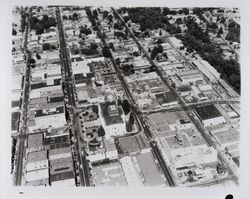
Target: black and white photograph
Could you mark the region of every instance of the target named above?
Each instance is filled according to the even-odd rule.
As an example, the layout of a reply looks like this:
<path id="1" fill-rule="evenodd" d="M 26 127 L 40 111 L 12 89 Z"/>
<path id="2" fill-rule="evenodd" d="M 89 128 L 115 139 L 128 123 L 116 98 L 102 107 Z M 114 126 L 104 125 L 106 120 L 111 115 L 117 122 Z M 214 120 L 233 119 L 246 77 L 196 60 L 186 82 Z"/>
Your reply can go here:
<path id="1" fill-rule="evenodd" d="M 97 189 L 144 188 L 170 190 L 174 188 L 187 189 L 227 189 L 231 187 L 240 190 L 242 173 L 241 149 L 242 122 L 241 112 L 244 108 L 241 103 L 242 85 L 242 66 L 241 61 L 242 49 L 242 11 L 240 6 L 188 6 L 168 7 L 167 3 L 163 5 L 146 6 L 142 4 L 136 6 L 75 4 L 70 5 L 52 4 L 45 5 L 27 4 L 13 4 L 9 14 L 10 22 L 11 61 L 6 67 L 10 68 L 11 85 L 4 84 L 10 91 L 10 132 L 5 132 L 10 142 L 4 153 L 8 153 L 10 165 L 4 172 L 10 176 L 9 187 L 42 188 L 45 193 L 47 189 L 60 188 Z M 229 199 L 237 198 L 229 193 L 222 198 Z M 19 196 L 26 195 L 21 190 Z"/>

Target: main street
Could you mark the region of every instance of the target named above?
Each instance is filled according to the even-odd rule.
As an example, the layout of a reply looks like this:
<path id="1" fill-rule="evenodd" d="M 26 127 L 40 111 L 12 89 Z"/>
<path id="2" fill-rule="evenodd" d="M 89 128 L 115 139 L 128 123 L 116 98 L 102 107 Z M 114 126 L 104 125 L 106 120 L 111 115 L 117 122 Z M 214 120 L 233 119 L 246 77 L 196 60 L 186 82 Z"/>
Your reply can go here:
<path id="1" fill-rule="evenodd" d="M 26 59 L 26 66 L 25 77 L 23 86 L 23 90 L 22 111 L 20 121 L 20 128 L 17 137 L 18 142 L 17 143 L 17 148 L 15 166 L 15 171 L 14 184 L 18 186 L 22 186 L 23 168 L 23 163 L 25 155 L 26 150 L 25 149 L 26 136 L 25 136 L 28 129 L 27 122 L 28 124 L 28 118 L 29 100 L 30 80 L 31 71 L 31 67 L 29 62 L 30 58 L 30 54 L 26 52 L 28 52 L 27 46 L 29 30 L 29 22 L 27 19 L 27 22 L 25 32 L 24 42 L 23 46 L 24 50 L 24 55 Z"/>
<path id="2" fill-rule="evenodd" d="M 233 177 L 237 183 L 237 179 L 238 180 L 231 167 L 221 152 L 203 127 L 201 123 L 194 117 L 194 112 L 190 106 L 184 102 L 175 89 L 171 86 L 170 82 L 164 75 L 161 70 L 150 57 L 146 50 L 144 49 L 139 41 L 128 27 L 119 13 L 113 8 L 112 7 L 113 12 L 119 17 L 127 31 L 128 31 L 130 35 L 134 40 L 138 47 L 144 54 L 148 60 L 155 69 L 157 73 L 165 84 L 176 98 L 184 111 L 188 114 L 193 123 L 200 132 L 209 145 L 210 146 L 214 147 L 218 152 L 218 157 L 220 161 L 224 163 L 227 167 L 229 174 Z"/>
<path id="3" fill-rule="evenodd" d="M 145 123 L 141 115 L 131 106 L 136 119 L 140 123 L 147 138 L 149 142 L 152 149 L 152 151 L 160 166 L 167 181 L 167 185 L 173 187 L 171 186 L 175 186 L 175 183 L 171 173 L 169 169 L 166 165 L 163 158 L 157 145 L 154 141 L 151 133 L 149 129 Z M 115 70 L 117 75 L 121 82 L 125 92 L 128 98 L 130 104 L 136 104 L 126 82 L 123 77 L 117 65 L 116 64 L 113 56 L 111 52 L 111 54 L 110 58 Z M 95 25 L 94 19 L 91 12 L 88 13 L 91 13 L 91 16 L 89 16 L 91 19 L 92 24 Z M 104 46 L 108 46 L 104 38 L 101 38 L 102 42 L 103 42 Z M 97 27 L 99 34 L 97 35 L 101 35 L 100 32 L 99 27 Z"/>
<path id="4" fill-rule="evenodd" d="M 76 105 L 76 103 L 74 93 L 74 84 L 72 76 L 71 67 L 71 63 L 70 58 L 65 39 L 62 21 L 61 20 L 61 16 L 59 8 L 57 6 L 56 11 L 56 18 L 58 30 L 59 37 L 60 51 L 60 55 L 62 67 L 63 83 L 64 94 L 65 94 L 68 100 L 66 104 L 66 112 L 67 110 L 70 116 L 70 120 L 69 123 L 72 123 L 71 135 L 72 137 L 73 135 L 76 140 L 77 141 L 73 143 L 75 148 L 78 161 L 80 163 L 78 167 L 81 187 L 82 186 L 90 186 L 90 177 L 88 161 L 86 159 L 86 154 L 81 152 L 86 150 L 84 148 L 80 148 L 79 146 L 81 129 L 77 123 L 77 113 L 76 115 L 74 109 Z"/>

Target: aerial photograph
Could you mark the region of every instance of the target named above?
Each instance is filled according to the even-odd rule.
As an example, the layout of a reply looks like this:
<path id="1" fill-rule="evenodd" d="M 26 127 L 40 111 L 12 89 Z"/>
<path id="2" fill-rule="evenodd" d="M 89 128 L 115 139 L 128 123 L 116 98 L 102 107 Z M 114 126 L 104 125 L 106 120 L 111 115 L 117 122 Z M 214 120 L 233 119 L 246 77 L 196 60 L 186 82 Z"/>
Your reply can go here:
<path id="1" fill-rule="evenodd" d="M 159 187 L 163 188 L 174 187 L 218 187 L 239 186 L 240 154 L 240 96 L 241 86 L 240 63 L 240 12 L 239 8 L 217 7 L 132 7 L 62 6 L 53 5 L 43 6 L 19 6 L 12 7 L 12 62 L 11 109 L 11 144 L 9 148 L 11 167 L 9 171 L 13 186 L 72 187 Z"/>

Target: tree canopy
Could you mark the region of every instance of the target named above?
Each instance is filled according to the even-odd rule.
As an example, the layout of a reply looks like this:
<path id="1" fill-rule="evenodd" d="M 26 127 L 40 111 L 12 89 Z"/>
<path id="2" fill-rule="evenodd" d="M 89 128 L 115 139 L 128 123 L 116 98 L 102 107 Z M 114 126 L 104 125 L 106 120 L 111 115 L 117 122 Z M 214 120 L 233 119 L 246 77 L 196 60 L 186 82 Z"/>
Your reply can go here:
<path id="1" fill-rule="evenodd" d="M 108 46 L 104 46 L 102 50 L 102 52 L 103 56 L 108 58 L 109 56 L 110 58 L 111 54 L 109 50 Z"/>
<path id="2" fill-rule="evenodd" d="M 29 21 L 30 23 L 30 28 L 36 30 L 37 35 L 38 34 L 40 34 L 44 33 L 44 30 L 46 30 L 53 26 L 56 26 L 56 21 L 54 17 L 48 17 L 48 15 L 43 15 L 42 19 L 39 19 L 35 16 L 30 17 Z"/>

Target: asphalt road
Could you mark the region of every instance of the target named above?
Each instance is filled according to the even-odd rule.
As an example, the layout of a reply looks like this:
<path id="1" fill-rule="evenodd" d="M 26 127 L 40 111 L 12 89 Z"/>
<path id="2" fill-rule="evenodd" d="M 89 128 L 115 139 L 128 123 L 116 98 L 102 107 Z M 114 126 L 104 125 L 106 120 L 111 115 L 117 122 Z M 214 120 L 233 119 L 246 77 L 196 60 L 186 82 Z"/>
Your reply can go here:
<path id="1" fill-rule="evenodd" d="M 160 166 L 163 172 L 169 186 L 175 186 L 174 180 L 173 179 L 168 168 L 165 163 L 163 158 L 156 144 L 152 139 L 152 136 L 150 131 L 146 125 L 145 124 L 141 115 L 133 108 L 135 106 L 132 106 L 132 110 L 134 114 L 137 117 L 135 117 L 139 122 L 140 123 L 149 142 L 152 149 L 152 151 Z M 127 96 L 130 103 L 131 104 L 136 104 L 126 82 L 123 77 L 119 69 L 114 60 L 112 53 L 110 58 L 117 74 L 121 82 Z M 102 42 L 103 42 L 104 46 L 107 46 L 105 39 L 101 38 Z M 99 26 L 98 29 L 98 30 L 100 34 Z M 93 21 L 93 17 L 92 15 L 92 19 Z"/>
<path id="2" fill-rule="evenodd" d="M 201 132 L 202 135 L 209 145 L 210 146 L 214 147 L 218 152 L 218 157 L 222 163 L 223 162 L 226 165 L 229 173 L 236 181 L 237 183 L 237 178 L 234 174 L 234 173 L 223 156 L 223 154 L 219 151 L 218 151 L 216 146 L 215 145 L 215 144 L 205 131 L 200 122 L 199 122 L 192 116 L 194 115 L 192 110 L 191 107 L 186 104 L 182 99 L 177 92 L 170 84 L 169 80 L 166 78 L 165 78 L 160 69 L 153 61 L 137 39 L 127 26 L 123 19 L 119 14 L 113 7 L 112 9 L 119 17 L 123 23 L 125 27 L 129 32 L 132 37 L 138 46 L 144 53 L 147 59 L 150 61 L 151 65 L 155 67 L 157 73 L 161 78 L 162 80 L 166 85 L 172 93 L 176 98 L 184 111 L 186 111 L 192 121 L 195 125 L 197 129 Z"/>
<path id="3" fill-rule="evenodd" d="M 81 131 L 81 126 L 80 128 L 77 124 L 77 120 L 76 115 L 74 111 L 74 106 L 75 108 L 76 104 L 74 93 L 74 87 L 71 69 L 71 62 L 70 58 L 65 39 L 63 27 L 61 19 L 61 16 L 59 8 L 56 8 L 56 18 L 58 29 L 59 37 L 60 51 L 60 55 L 62 66 L 64 90 L 64 92 L 67 96 L 68 102 L 66 105 L 69 112 L 72 116 L 71 117 L 71 122 L 73 123 L 74 129 L 71 129 L 73 130 L 76 141 L 74 144 L 77 155 L 78 162 L 80 163 L 79 168 L 78 166 L 79 172 L 80 182 L 81 186 L 90 186 L 90 181 L 89 166 L 85 156 L 85 153 L 81 154 L 81 150 L 84 150 L 79 148 L 79 134 Z"/>
<path id="4" fill-rule="evenodd" d="M 22 185 L 23 169 L 23 162 L 25 154 L 25 142 L 26 136 L 25 136 L 28 129 L 27 122 L 28 122 L 29 96 L 30 82 L 31 68 L 29 63 L 28 62 L 30 58 L 27 54 L 27 47 L 29 28 L 29 21 L 26 26 L 24 41 L 24 45 L 23 45 L 25 57 L 26 57 L 26 72 L 24 82 L 23 94 L 22 111 L 20 122 L 21 126 L 20 128 L 20 132 L 17 137 L 18 143 L 18 151 L 16 154 L 15 170 L 14 183 L 15 185 L 20 186 Z"/>

